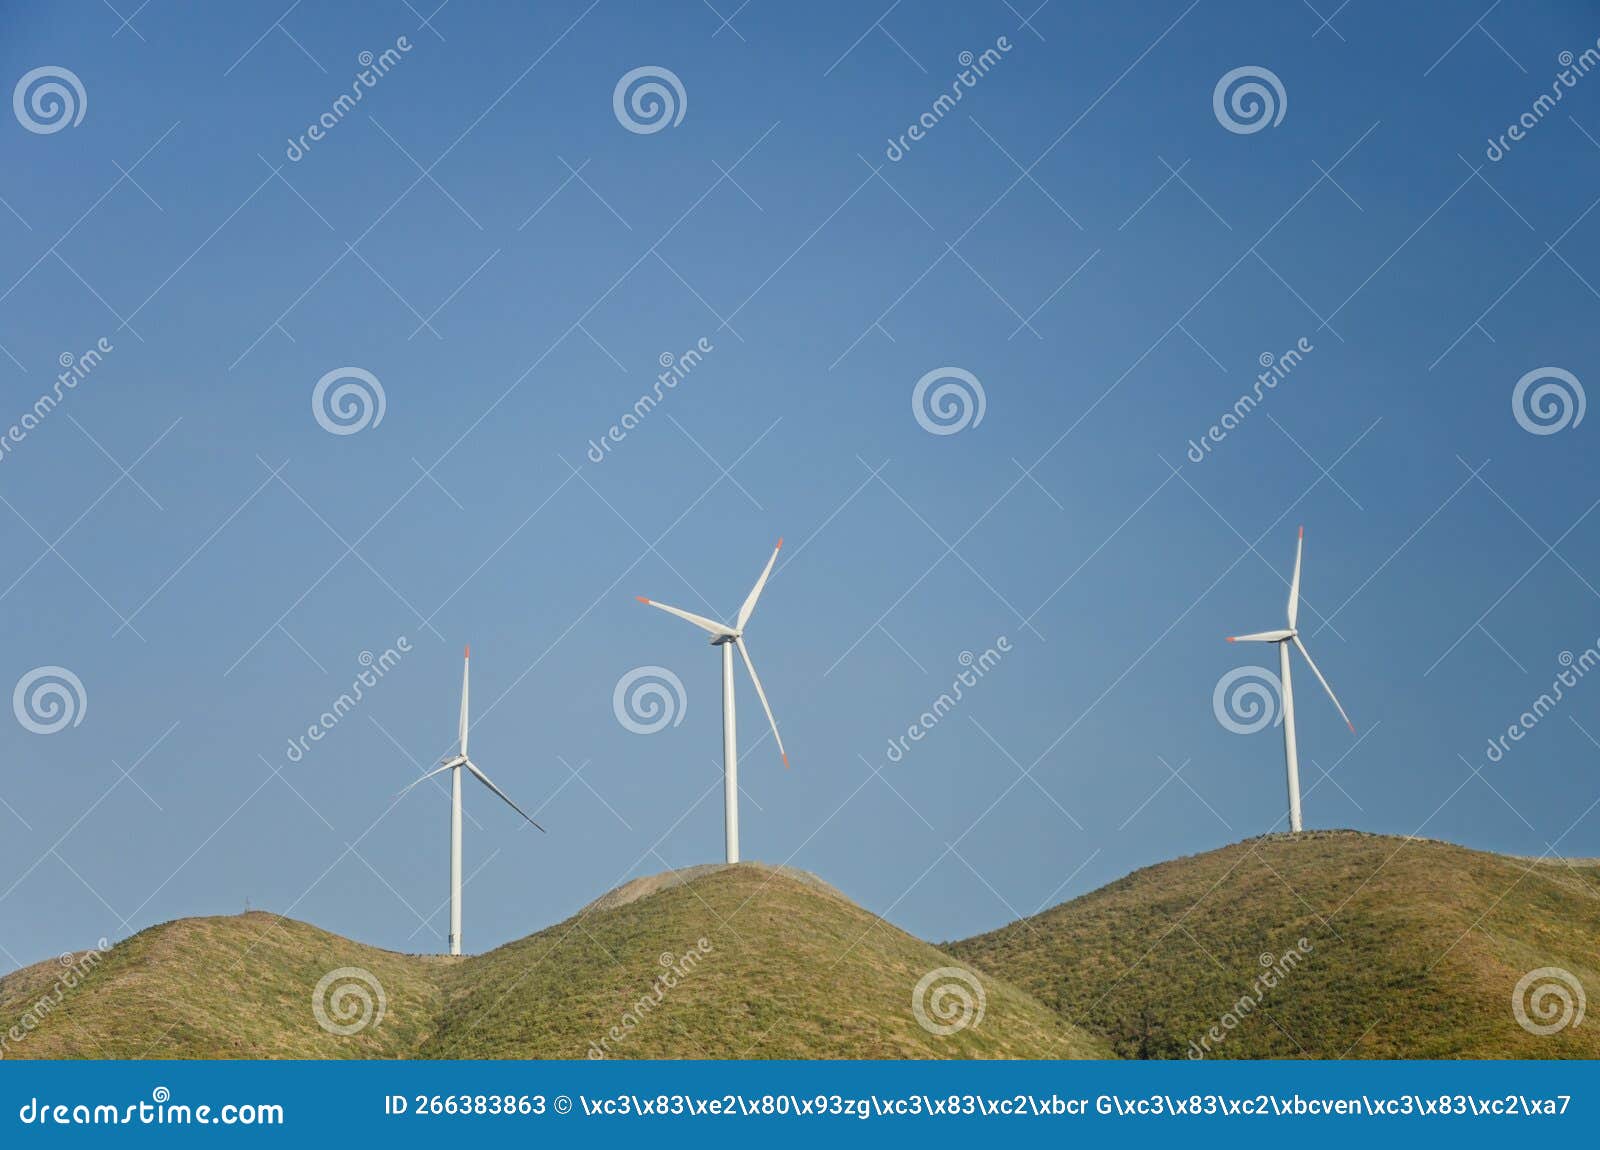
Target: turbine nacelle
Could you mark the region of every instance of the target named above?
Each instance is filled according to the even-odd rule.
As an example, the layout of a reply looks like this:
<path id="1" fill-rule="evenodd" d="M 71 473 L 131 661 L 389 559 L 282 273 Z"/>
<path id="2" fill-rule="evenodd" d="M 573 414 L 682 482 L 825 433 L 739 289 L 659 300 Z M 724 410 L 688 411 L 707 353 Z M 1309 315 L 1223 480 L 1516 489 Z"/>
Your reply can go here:
<path id="1" fill-rule="evenodd" d="M 1301 526 L 1297 543 L 1296 558 L 1287 601 L 1285 628 L 1227 637 L 1228 642 L 1257 642 L 1278 644 L 1279 648 L 1283 723 L 1289 800 L 1290 826 L 1292 832 L 1301 831 L 1297 755 L 1289 648 L 1291 643 L 1321 684 L 1351 732 L 1355 733 L 1354 725 L 1307 650 L 1297 628 L 1301 574 L 1304 530 Z"/>
<path id="2" fill-rule="evenodd" d="M 1300 592 L 1304 530 L 1303 525 L 1298 532 L 1296 556 L 1286 609 L 1287 628 L 1227 637 L 1228 642 L 1292 643 L 1299 652 L 1319 681 L 1350 730 L 1355 733 L 1354 725 L 1338 700 L 1331 687 L 1314 662 L 1300 637 L 1297 626 Z"/>
<path id="3" fill-rule="evenodd" d="M 441 760 L 440 765 L 420 776 L 395 796 L 396 803 L 419 784 L 447 771 L 458 772 L 452 777 L 451 799 L 451 881 L 449 950 L 452 955 L 461 954 L 461 794 L 459 773 L 463 768 L 531 825 L 543 833 L 544 829 L 503 791 L 468 757 L 469 719 L 469 681 L 470 647 L 465 650 L 457 752 Z"/>
<path id="4" fill-rule="evenodd" d="M 774 568 L 782 543 L 781 537 L 758 579 L 739 610 L 734 625 L 730 626 L 709 618 L 637 595 L 638 601 L 680 618 L 709 633 L 711 647 L 722 647 L 724 716 L 725 804 L 727 859 L 730 863 L 738 862 L 737 801 L 737 763 L 733 669 L 735 648 L 746 668 L 768 720 L 785 767 L 789 765 L 778 728 L 762 684 L 751 659 L 743 635 L 761 594 Z"/>

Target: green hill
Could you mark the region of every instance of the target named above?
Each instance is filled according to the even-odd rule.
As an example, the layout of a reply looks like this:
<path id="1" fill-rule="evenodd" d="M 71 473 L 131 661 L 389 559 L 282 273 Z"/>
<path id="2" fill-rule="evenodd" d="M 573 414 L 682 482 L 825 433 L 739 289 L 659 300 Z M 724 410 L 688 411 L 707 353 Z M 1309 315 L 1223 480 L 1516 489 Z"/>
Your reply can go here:
<path id="1" fill-rule="evenodd" d="M 6 1048 L 6 1058 L 380 1058 L 405 1056 L 430 1033 L 441 996 L 437 980 L 452 960 L 401 955 L 358 944 L 303 923 L 257 911 L 237 916 L 178 920 L 147 929 L 102 953 L 97 962 L 79 957 L 70 970 L 84 970 L 80 980 L 68 979 L 69 966 L 52 959 L 0 979 L 0 1033 L 30 1017 L 36 1026 Z M 383 1022 L 356 1035 L 340 1036 L 321 1028 L 311 1010 L 312 992 L 325 973 L 345 966 L 370 970 L 384 990 L 385 1006 Z"/>
<path id="2" fill-rule="evenodd" d="M 636 880 L 602 897 L 569 920 L 483 955 L 462 959 L 392 954 L 269 914 L 181 920 L 149 929 L 100 954 L 66 956 L 0 977 L 0 1053 L 9 1058 L 583 1058 L 882 1058 L 1265 1057 L 1600 1057 L 1600 1023 L 1594 1017 L 1541 1036 L 1518 1024 L 1511 1002 L 1519 979 L 1545 967 L 1566 973 L 1534 984 L 1567 992 L 1600 987 L 1600 862 L 1523 860 L 1430 841 L 1335 832 L 1261 838 L 1145 869 L 1080 898 L 991 933 L 938 949 L 907 935 L 807 874 L 752 865 L 702 867 Z M 1560 1015 L 1559 997 L 1523 996 L 1531 1024 Z M 349 967 L 320 997 L 325 1027 L 312 1009 L 318 983 Z M 931 975 L 919 1018 L 912 993 Z"/>
<path id="3" fill-rule="evenodd" d="M 1440 842 L 1339 831 L 1265 837 L 1143 869 L 1099 890 L 997 931 L 945 947 L 974 966 L 1028 990 L 1079 1026 L 1103 1037 L 1124 1057 L 1600 1058 L 1600 1017 L 1542 1036 L 1524 1030 L 1513 1015 L 1511 998 L 1520 978 L 1537 968 L 1558 967 L 1592 991 L 1600 987 L 1600 866 L 1594 861 L 1535 861 L 1475 851 Z M 1538 995 L 1529 995 L 1525 1009 L 1531 1023 L 1541 1023 Z"/>
<path id="4" fill-rule="evenodd" d="M 54 1001 L 66 967 L 53 959 L 0 979 L 0 1032 L 27 1019 L 33 1026 L 3 1051 L 11 1058 L 580 1058 L 598 1055 L 623 1058 L 1064 1058 L 1106 1056 L 1107 1048 L 1034 999 L 990 975 L 980 978 L 982 1017 L 948 1036 L 929 1031 L 912 1012 L 912 991 L 930 971 L 960 965 L 948 955 L 884 922 L 810 876 L 741 863 L 637 880 L 602 898 L 570 920 L 487 954 L 466 959 L 408 956 L 366 947 L 298 922 L 262 913 L 176 921 L 151 928 L 74 967 L 85 972 Z M 323 1027 L 312 1010 L 314 991 L 326 974 L 357 967 L 382 987 L 382 1019 L 346 1036 Z M 324 1017 L 336 1027 L 376 1016 L 377 992 L 364 978 L 338 979 L 322 997 Z M 364 1015 L 359 995 L 340 997 L 339 985 L 363 990 L 374 1006 Z M 949 1017 L 929 998 L 931 1022 Z"/>

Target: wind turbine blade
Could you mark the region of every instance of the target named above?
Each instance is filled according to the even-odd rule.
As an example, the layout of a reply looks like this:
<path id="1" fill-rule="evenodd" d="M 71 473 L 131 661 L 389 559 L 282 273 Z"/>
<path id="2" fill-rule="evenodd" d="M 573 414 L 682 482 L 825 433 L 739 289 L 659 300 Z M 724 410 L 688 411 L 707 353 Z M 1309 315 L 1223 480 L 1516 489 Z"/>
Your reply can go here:
<path id="1" fill-rule="evenodd" d="M 735 629 L 742 632 L 752 614 L 761 593 L 773 569 L 783 542 L 781 536 L 772 555 L 756 583 L 738 613 Z"/>
<path id="2" fill-rule="evenodd" d="M 751 660 L 741 635 L 734 640 L 749 673 L 770 724 L 786 770 L 789 764 L 775 720 L 760 680 Z"/>
<path id="3" fill-rule="evenodd" d="M 461 756 L 466 756 L 468 747 L 469 713 L 469 684 L 470 646 L 466 646 L 464 654 L 463 681 L 458 734 L 458 751 Z"/>
<path id="4" fill-rule="evenodd" d="M 447 761 L 442 765 L 420 776 L 395 795 L 393 801 L 397 802 L 421 783 L 457 766 L 457 760 L 452 759 Z"/>
<path id="5" fill-rule="evenodd" d="M 1291 630 L 1296 628 L 1299 603 L 1299 593 L 1304 529 L 1302 525 L 1299 530 L 1294 571 L 1292 577 L 1287 608 L 1287 616 L 1288 626 Z"/>
<path id="6" fill-rule="evenodd" d="M 1294 632 L 1290 630 L 1275 630 L 1236 636 L 1227 636 L 1227 642 L 1278 642 L 1293 637 Z"/>
<path id="7" fill-rule="evenodd" d="M 494 793 L 510 806 L 529 823 L 542 832 L 544 832 L 544 828 L 529 816 L 502 791 L 473 763 L 469 760 L 465 760 L 464 764 L 473 775 Z"/>
<path id="8" fill-rule="evenodd" d="M 1328 694 L 1334 705 L 1346 722 L 1350 730 L 1355 733 L 1355 727 L 1342 707 L 1327 681 L 1315 664 L 1306 648 L 1296 635 L 1293 641 L 1299 651 Z"/>
<path id="9" fill-rule="evenodd" d="M 714 635 L 726 637 L 731 637 L 737 634 L 735 630 L 705 617 L 657 602 L 644 597 L 636 597 L 640 602 L 650 605 L 689 622 Z"/>

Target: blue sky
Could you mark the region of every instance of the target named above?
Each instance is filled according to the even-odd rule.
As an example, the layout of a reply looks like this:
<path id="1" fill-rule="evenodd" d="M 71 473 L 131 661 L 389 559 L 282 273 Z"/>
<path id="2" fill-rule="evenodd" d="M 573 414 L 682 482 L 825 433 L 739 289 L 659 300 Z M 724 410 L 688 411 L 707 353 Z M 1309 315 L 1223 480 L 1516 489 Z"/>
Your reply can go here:
<path id="1" fill-rule="evenodd" d="M 396 950 L 444 948 L 448 801 L 430 785 L 393 807 L 390 797 L 453 743 L 462 643 L 474 645 L 474 759 L 550 829 L 540 837 L 480 788 L 468 788 L 466 949 L 481 950 L 551 924 L 626 877 L 721 858 L 719 659 L 696 631 L 634 603 L 639 594 L 730 619 L 780 534 L 786 548 L 748 634 L 794 765 L 784 772 L 747 681 L 740 684 L 744 856 L 813 870 L 900 926 L 934 940 L 986 930 L 1150 864 L 1283 827 L 1283 760 L 1277 728 L 1236 735 L 1212 711 L 1218 679 L 1274 652 L 1226 646 L 1224 634 L 1279 626 L 1297 525 L 1307 525 L 1302 632 L 1362 733 L 1353 739 L 1302 667 L 1296 667 L 1306 825 L 1425 835 L 1516 854 L 1600 855 L 1600 679 L 1579 685 L 1497 764 L 1485 750 L 1600 634 L 1595 419 L 1533 435 L 1512 414 L 1512 390 L 1527 373 L 1555 367 L 1592 386 L 1600 332 L 1600 78 L 1584 75 L 1495 162 L 1485 151 L 1600 34 L 1581 6 L 1382 5 L 1155 3 L 1085 13 L 1060 3 L 873 7 L 695 4 L 446 5 L 246 4 L 196 8 L 118 2 L 5 6 L 0 76 L 64 67 L 82 84 L 82 121 L 42 132 L 0 123 L 0 424 L 32 410 L 68 354 L 113 350 L 0 460 L 2 682 L 63 666 L 82 683 L 77 724 L 47 735 L 0 723 L 0 961 L 6 968 L 175 917 L 264 907 Z M 329 434 L 311 410 L 318 379 L 351 366 L 380 380 L 384 417 L 355 434 Z M 683 682 L 682 722 L 639 736 L 612 712 L 618 679 L 656 664 Z M 911 410 L 918 379 L 953 367 L 981 382 L 984 417 L 955 434 L 929 434 Z M 683 89 L 680 123 L 630 132 L 612 109 L 618 79 L 646 65 L 671 71 Z M 1232 132 L 1212 107 L 1218 79 L 1239 66 L 1269 70 L 1283 89 L 1281 122 Z M 1185 453 L 1253 384 L 1260 355 L 1312 350 L 1200 464 Z M 659 356 L 713 349 L 599 465 L 585 450 L 653 387 Z M 286 747 L 402 635 L 412 650 L 298 763 Z M 900 763 L 886 749 L 1001 635 L 1012 649 Z M 1001 36 L 1011 48 L 896 162 L 884 151 Z M 288 148 L 400 36 L 411 48 L 297 161 Z"/>

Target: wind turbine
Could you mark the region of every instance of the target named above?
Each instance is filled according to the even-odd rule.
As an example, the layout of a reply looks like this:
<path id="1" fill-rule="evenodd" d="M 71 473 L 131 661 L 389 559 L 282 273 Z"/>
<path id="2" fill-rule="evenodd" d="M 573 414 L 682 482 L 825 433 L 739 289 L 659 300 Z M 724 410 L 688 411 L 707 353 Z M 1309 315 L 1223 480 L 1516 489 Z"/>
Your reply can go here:
<path id="1" fill-rule="evenodd" d="M 638 600 L 690 622 L 711 634 L 711 645 L 722 647 L 722 674 L 725 824 L 726 859 L 729 864 L 739 862 L 737 758 L 733 648 L 737 647 L 749 674 L 770 724 L 785 767 L 789 765 L 773 714 L 743 638 L 743 632 L 775 564 L 782 542 L 780 538 L 769 561 L 738 612 L 735 625 L 730 627 L 701 616 L 639 596 Z"/>
<path id="2" fill-rule="evenodd" d="M 415 780 L 395 796 L 396 803 L 420 783 L 448 770 L 452 773 L 451 807 L 450 910 L 449 953 L 455 957 L 461 954 L 462 852 L 462 768 L 467 770 L 529 823 L 542 832 L 543 828 L 518 806 L 468 758 L 470 645 L 464 651 L 463 680 L 459 724 L 459 749 L 457 754 L 443 760 L 440 766 Z"/>
<path id="3" fill-rule="evenodd" d="M 1290 643 L 1296 647 L 1354 734 L 1355 728 L 1325 678 L 1315 664 L 1298 634 L 1297 622 L 1304 530 L 1303 525 L 1299 530 L 1295 564 L 1287 606 L 1287 628 L 1244 635 L 1228 637 L 1228 642 L 1259 642 L 1274 643 L 1278 646 L 1282 697 L 1282 725 L 1284 733 L 1290 829 L 1292 833 L 1300 833 L 1302 826 L 1294 711 L 1289 652 Z"/>

